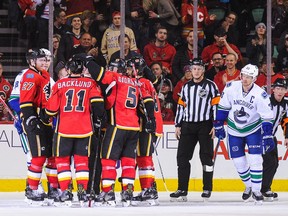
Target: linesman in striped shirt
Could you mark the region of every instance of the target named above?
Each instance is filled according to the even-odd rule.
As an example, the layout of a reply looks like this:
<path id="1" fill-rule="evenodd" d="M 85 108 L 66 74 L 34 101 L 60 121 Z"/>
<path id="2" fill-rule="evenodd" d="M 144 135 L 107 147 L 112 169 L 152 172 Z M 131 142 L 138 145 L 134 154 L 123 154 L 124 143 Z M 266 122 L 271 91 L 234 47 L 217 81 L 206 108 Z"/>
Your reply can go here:
<path id="1" fill-rule="evenodd" d="M 187 201 L 187 194 L 189 182 L 191 166 L 189 162 L 192 158 L 195 147 L 198 141 L 200 144 L 200 158 L 203 168 L 203 192 L 201 196 L 205 199 L 211 197 L 213 172 L 213 139 L 214 135 L 213 122 L 213 117 L 216 113 L 216 106 L 220 99 L 218 88 L 214 82 L 204 78 L 204 74 L 205 70 L 203 61 L 199 58 L 194 58 L 191 63 L 191 69 L 193 78 L 183 86 L 179 98 L 175 120 L 175 128 L 176 126 L 175 134 L 179 142 L 177 154 L 178 178 L 178 190 L 170 195 L 172 201 Z"/>
<path id="2" fill-rule="evenodd" d="M 270 95 L 270 100 L 274 116 L 273 129 L 273 136 L 275 147 L 271 152 L 266 152 L 263 156 L 263 174 L 261 191 L 264 199 L 268 201 L 272 201 L 278 198 L 278 194 L 272 191 L 271 192 L 271 187 L 273 179 L 278 167 L 279 163 L 278 156 L 277 141 L 276 134 L 279 123 L 282 121 L 282 125 L 284 126 L 284 138 L 285 136 L 284 144 L 287 148 L 288 144 L 288 132 L 287 128 L 288 120 L 288 98 L 284 96 L 287 92 L 288 87 L 288 83 L 286 79 L 282 78 L 277 78 L 273 84 L 273 92 L 271 96 Z"/>

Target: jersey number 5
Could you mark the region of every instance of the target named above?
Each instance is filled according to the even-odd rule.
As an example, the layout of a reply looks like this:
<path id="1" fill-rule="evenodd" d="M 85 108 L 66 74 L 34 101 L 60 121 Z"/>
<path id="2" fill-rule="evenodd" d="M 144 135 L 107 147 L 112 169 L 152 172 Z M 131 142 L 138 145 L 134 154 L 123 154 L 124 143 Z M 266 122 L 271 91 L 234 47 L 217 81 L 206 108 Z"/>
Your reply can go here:
<path id="1" fill-rule="evenodd" d="M 66 112 L 70 112 L 72 111 L 74 106 L 72 105 L 72 101 L 76 99 L 75 94 L 75 93 L 74 89 L 69 89 L 65 94 L 67 101 L 66 99 L 66 104 L 64 108 L 65 113 Z M 78 112 L 83 112 L 84 110 L 83 104 L 85 93 L 87 91 L 83 90 L 79 90 L 76 94 L 77 98 L 77 105 L 75 107 L 75 111 Z"/>

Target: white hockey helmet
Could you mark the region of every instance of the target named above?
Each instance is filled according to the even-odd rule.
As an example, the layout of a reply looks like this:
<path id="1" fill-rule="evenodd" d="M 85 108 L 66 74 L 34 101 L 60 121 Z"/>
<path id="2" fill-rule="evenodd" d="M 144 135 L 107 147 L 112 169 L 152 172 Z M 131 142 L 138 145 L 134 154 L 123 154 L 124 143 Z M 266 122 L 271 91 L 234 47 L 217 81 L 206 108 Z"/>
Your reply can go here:
<path id="1" fill-rule="evenodd" d="M 52 55 L 51 52 L 47 49 L 43 48 L 39 49 L 42 50 L 45 54 L 46 57 L 50 57 L 50 59 Z"/>
<path id="2" fill-rule="evenodd" d="M 248 64 L 241 69 L 241 74 L 243 74 L 253 77 L 255 79 L 258 75 L 258 67 L 256 65 Z"/>

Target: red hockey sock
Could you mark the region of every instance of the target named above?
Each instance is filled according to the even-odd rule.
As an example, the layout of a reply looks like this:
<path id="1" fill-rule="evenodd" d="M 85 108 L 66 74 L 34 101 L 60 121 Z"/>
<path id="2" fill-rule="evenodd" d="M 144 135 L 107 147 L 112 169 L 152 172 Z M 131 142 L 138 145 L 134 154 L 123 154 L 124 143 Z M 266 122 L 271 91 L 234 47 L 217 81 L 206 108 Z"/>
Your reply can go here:
<path id="1" fill-rule="evenodd" d="M 77 185 L 82 184 L 85 190 L 87 190 L 88 183 L 89 177 L 88 159 L 88 156 L 86 156 L 74 155 L 74 161 L 76 172 L 76 177 Z"/>
<path id="2" fill-rule="evenodd" d="M 46 160 L 46 157 L 42 156 L 40 157 L 33 157 L 31 161 L 31 164 L 28 169 L 28 175 L 27 179 L 29 187 L 34 190 L 35 190 L 38 188 L 39 182 L 41 178 L 42 172 L 42 168 Z"/>
<path id="3" fill-rule="evenodd" d="M 108 192 L 112 189 L 112 185 L 115 184 L 115 180 L 117 175 L 115 165 L 116 165 L 116 161 L 115 160 L 107 159 L 101 159 L 102 169 L 102 189 L 104 192 Z"/>
<path id="4" fill-rule="evenodd" d="M 56 188 L 58 188 L 58 181 L 57 170 L 55 161 L 55 157 L 49 157 L 48 160 L 46 167 L 46 173 L 47 179 L 51 187 Z"/>
<path id="5" fill-rule="evenodd" d="M 123 157 L 121 158 L 122 174 L 122 186 L 123 190 L 126 190 L 129 183 L 130 184 L 134 185 L 136 171 L 135 170 L 136 163 L 134 158 Z"/>
<path id="6" fill-rule="evenodd" d="M 150 188 L 152 184 L 155 180 L 154 167 L 152 156 L 140 156 L 136 158 L 136 159 L 138 166 L 141 189 L 148 188 Z"/>
<path id="7" fill-rule="evenodd" d="M 70 167 L 70 156 L 65 156 L 67 157 L 56 157 L 55 160 L 57 169 L 59 184 L 62 191 L 64 191 L 68 189 L 71 182 L 72 178 Z"/>

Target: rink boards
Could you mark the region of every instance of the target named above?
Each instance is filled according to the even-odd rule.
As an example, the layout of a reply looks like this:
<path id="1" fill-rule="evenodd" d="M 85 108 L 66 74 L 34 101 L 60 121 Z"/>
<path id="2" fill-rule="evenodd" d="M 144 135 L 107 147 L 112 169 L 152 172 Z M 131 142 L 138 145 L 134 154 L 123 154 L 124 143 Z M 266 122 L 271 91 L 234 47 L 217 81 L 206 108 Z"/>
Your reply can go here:
<path id="1" fill-rule="evenodd" d="M 26 170 L 26 157 L 23 152 L 16 129 L 10 124 L 0 124 L 0 191 L 23 191 L 25 186 Z M 162 168 L 165 181 L 169 191 L 177 190 L 177 170 L 176 155 L 178 142 L 175 138 L 174 133 L 175 128 L 174 125 L 165 125 L 162 139 L 157 143 L 158 159 L 154 153 L 154 162 L 156 173 L 155 172 L 159 191 L 165 191 L 162 175 L 159 168 L 158 160 L 159 160 Z M 214 178 L 213 185 L 214 191 L 242 191 L 244 187 L 236 172 L 233 164 L 229 157 L 225 141 L 226 140 L 220 142 L 220 147 L 217 153 L 217 158 L 214 171 Z M 280 191 L 288 191 L 288 181 L 287 162 L 288 152 L 283 143 L 284 139 L 282 130 L 279 128 L 277 133 L 278 143 L 279 165 L 273 184 L 273 190 Z M 202 167 L 199 158 L 199 148 L 195 148 L 194 156 L 191 162 L 191 173 L 190 177 L 189 190 L 196 191 L 202 191 Z M 136 179 L 136 190 L 139 189 L 139 183 Z M 120 190 L 120 185 L 116 183 L 116 190 Z M 46 178 L 44 173 L 43 182 Z M 217 141 L 215 138 L 214 147 Z"/>

